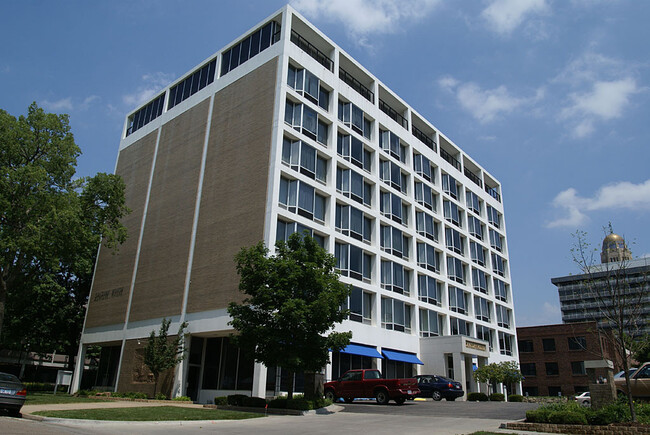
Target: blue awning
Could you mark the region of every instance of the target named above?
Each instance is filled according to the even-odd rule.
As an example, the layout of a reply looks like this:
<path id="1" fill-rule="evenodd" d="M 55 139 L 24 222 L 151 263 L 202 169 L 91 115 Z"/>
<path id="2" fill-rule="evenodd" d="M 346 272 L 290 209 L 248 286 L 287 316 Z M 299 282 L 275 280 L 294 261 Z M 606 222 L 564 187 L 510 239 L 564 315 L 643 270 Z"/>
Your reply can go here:
<path id="1" fill-rule="evenodd" d="M 395 361 L 399 361 L 409 363 L 423 365 L 423 362 L 414 354 L 403 352 L 391 350 L 382 350 L 382 352 L 387 359 Z"/>
<path id="2" fill-rule="evenodd" d="M 366 356 L 374 358 L 379 358 L 383 359 L 382 355 L 377 351 L 375 347 L 366 346 L 354 344 L 349 344 L 339 352 L 348 354 Z"/>

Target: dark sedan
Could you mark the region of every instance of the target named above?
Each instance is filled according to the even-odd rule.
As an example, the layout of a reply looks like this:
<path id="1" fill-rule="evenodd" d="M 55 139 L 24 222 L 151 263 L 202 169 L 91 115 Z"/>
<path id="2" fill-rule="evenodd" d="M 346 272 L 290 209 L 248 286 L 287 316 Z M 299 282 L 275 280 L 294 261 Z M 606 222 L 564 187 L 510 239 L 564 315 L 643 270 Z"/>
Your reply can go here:
<path id="1" fill-rule="evenodd" d="M 423 397 L 431 397 L 434 401 L 439 401 L 443 398 L 449 401 L 452 401 L 459 397 L 463 397 L 464 393 L 461 383 L 441 376 L 431 375 L 417 375 L 416 378 L 421 392 L 418 396 Z"/>
<path id="2" fill-rule="evenodd" d="M 11 374 L 0 372 L 0 409 L 4 409 L 8 410 L 9 414 L 13 416 L 20 416 L 20 411 L 26 399 L 26 390 L 18 378 Z"/>

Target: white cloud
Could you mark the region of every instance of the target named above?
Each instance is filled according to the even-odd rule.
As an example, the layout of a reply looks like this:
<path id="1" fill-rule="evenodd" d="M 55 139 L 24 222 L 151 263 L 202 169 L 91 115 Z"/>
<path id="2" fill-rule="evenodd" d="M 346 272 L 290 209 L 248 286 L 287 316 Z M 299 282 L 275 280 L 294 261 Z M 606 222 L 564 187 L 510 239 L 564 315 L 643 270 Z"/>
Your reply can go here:
<path id="1" fill-rule="evenodd" d="M 146 74 L 142 77 L 143 84 L 134 92 L 130 94 L 123 95 L 122 100 L 129 108 L 133 108 L 145 103 L 151 99 L 165 87 L 174 78 L 169 74 L 159 72 Z"/>
<path id="2" fill-rule="evenodd" d="M 50 111 L 56 112 L 65 110 L 69 111 L 73 110 L 72 98 L 68 97 L 69 98 L 64 98 L 56 101 L 52 101 L 46 100 L 41 101 L 41 105 L 46 109 Z"/>
<path id="3" fill-rule="evenodd" d="M 374 1 L 370 0 L 292 0 L 291 4 L 301 13 L 311 19 L 321 19 L 331 21 L 340 21 L 350 36 L 362 39 L 358 43 L 367 44 L 366 36 L 373 34 L 381 34 L 394 33 L 397 29 L 405 28 L 405 23 L 422 19 L 431 12 L 440 0 L 378 0 Z"/>
<path id="4" fill-rule="evenodd" d="M 581 93 L 573 93 L 568 96 L 572 104 L 564 108 L 561 113 L 562 118 L 570 118 L 575 116 L 582 117 L 593 117 L 608 120 L 621 117 L 624 109 L 629 103 L 630 97 L 639 91 L 634 79 L 628 77 L 624 79 L 613 81 L 599 81 L 594 83 L 592 88 L 589 92 Z"/>
<path id="5" fill-rule="evenodd" d="M 495 120 L 499 115 L 509 113 L 522 106 L 528 105 L 544 97 L 543 89 L 538 90 L 535 96 L 527 98 L 514 96 L 502 85 L 496 88 L 484 90 L 473 82 L 461 83 L 453 77 L 447 76 L 438 80 L 438 84 L 444 90 L 453 93 L 461 106 L 481 123 L 488 123 Z"/>
<path id="6" fill-rule="evenodd" d="M 482 11 L 482 16 L 493 30 L 500 34 L 505 35 L 509 34 L 518 27 L 528 18 L 533 15 L 543 13 L 547 11 L 547 5 L 545 0 L 494 0 L 489 6 Z"/>
<path id="7" fill-rule="evenodd" d="M 547 224 L 548 228 L 561 227 L 577 227 L 588 220 L 588 212 L 603 210 L 618 210 L 623 209 L 635 211 L 641 210 L 645 211 L 650 209 L 650 179 L 638 184 L 627 182 L 620 182 L 607 185 L 600 188 L 593 197 L 589 198 L 579 196 L 575 188 L 569 188 L 559 193 L 551 203 L 554 207 L 564 211 L 565 216 L 552 221 Z"/>

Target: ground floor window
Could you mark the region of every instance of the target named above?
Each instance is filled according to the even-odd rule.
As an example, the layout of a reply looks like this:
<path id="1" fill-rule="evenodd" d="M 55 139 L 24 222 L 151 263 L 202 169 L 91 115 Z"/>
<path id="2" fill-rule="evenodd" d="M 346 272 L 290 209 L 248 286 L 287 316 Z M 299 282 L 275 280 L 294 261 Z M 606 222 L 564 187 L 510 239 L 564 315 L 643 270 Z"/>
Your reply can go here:
<path id="1" fill-rule="evenodd" d="M 278 393 L 281 391 L 288 391 L 290 387 L 290 375 L 288 370 L 278 367 L 267 367 L 266 390 L 271 391 Z M 300 393 L 304 392 L 304 383 L 305 379 L 304 372 L 299 372 L 294 374 L 294 393 Z"/>
<path id="2" fill-rule="evenodd" d="M 551 396 L 561 396 L 561 387 L 557 386 L 549 386 L 548 389 L 548 395 Z"/>
<path id="3" fill-rule="evenodd" d="M 373 369 L 373 358 L 367 356 L 355 355 L 339 352 L 332 352 L 332 379 L 337 379 L 348 370 L 355 369 Z"/>
<path id="4" fill-rule="evenodd" d="M 206 338 L 204 361 L 202 388 L 207 389 L 236 390 L 252 390 L 253 378 L 254 360 L 250 358 L 236 346 L 232 342 L 229 337 Z"/>
<path id="5" fill-rule="evenodd" d="M 116 383 L 116 377 L 118 368 L 121 349 L 121 346 L 102 346 L 99 355 L 99 362 L 96 373 L 89 372 L 84 373 L 84 377 L 88 376 L 92 377 L 94 374 L 94 381 L 91 388 L 98 387 L 114 387 Z M 84 379 L 82 383 L 87 386 L 87 379 Z"/>
<path id="6" fill-rule="evenodd" d="M 538 387 L 523 387 L 523 395 L 526 396 L 538 396 L 539 394 L 539 392 Z"/>
<path id="7" fill-rule="evenodd" d="M 404 378 L 410 378 L 414 376 L 413 364 L 400 361 L 395 361 L 386 359 L 382 359 L 382 373 L 385 379 Z"/>

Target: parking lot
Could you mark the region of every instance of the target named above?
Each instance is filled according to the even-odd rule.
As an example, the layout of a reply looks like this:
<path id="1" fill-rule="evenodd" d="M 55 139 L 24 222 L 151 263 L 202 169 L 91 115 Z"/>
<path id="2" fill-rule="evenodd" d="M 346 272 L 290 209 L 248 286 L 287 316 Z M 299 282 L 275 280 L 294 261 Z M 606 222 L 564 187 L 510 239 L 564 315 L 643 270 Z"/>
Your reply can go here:
<path id="1" fill-rule="evenodd" d="M 408 401 L 401 407 L 390 401 L 389 405 L 379 405 L 373 400 L 356 400 L 352 404 L 337 403 L 346 409 L 341 412 L 372 414 L 432 417 L 445 417 L 487 419 L 501 419 L 507 421 L 523 419 L 527 410 L 536 409 L 539 404 L 529 403 L 479 402 L 455 401 Z"/>

